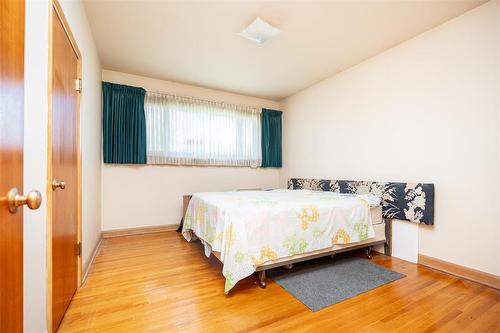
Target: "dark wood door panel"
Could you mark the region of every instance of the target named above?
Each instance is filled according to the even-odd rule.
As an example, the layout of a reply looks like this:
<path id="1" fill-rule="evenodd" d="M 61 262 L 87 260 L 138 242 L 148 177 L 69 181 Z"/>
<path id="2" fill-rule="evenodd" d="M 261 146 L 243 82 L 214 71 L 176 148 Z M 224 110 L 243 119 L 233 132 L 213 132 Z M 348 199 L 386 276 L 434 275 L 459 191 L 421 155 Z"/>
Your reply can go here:
<path id="1" fill-rule="evenodd" d="M 77 146 L 77 104 L 78 98 L 75 83 L 78 73 L 78 59 L 57 12 L 53 8 L 53 54 L 52 119 L 52 172 L 53 180 L 58 182 L 65 181 L 65 188 L 57 187 L 52 193 L 52 327 L 54 331 L 57 329 L 72 298 L 77 288 L 78 261 L 77 252 L 77 195 L 78 191 Z"/>

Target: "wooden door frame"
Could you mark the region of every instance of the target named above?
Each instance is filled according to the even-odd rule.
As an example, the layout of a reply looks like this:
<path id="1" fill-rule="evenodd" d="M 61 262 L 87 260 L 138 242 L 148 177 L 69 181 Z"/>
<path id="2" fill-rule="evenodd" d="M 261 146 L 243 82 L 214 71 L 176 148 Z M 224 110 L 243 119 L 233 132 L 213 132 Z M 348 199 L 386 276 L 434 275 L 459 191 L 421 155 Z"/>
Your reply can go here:
<path id="1" fill-rule="evenodd" d="M 47 210 L 47 249 L 46 253 L 47 265 L 47 328 L 48 332 L 53 332 L 52 321 L 52 231 L 53 222 L 52 217 L 53 210 L 52 193 L 53 191 L 51 186 L 53 177 L 52 152 L 52 99 L 53 77 L 54 71 L 52 63 L 53 59 L 53 23 L 55 19 L 59 19 L 64 29 L 72 47 L 77 57 L 77 78 L 81 78 L 82 59 L 81 54 L 61 6 L 58 0 L 50 0 L 49 7 L 48 66 L 48 110 L 47 163 L 47 182 L 46 186 Z M 81 139 L 80 106 L 81 92 L 77 94 L 76 108 L 77 172 L 77 242 L 82 242 L 82 196 Z M 81 287 L 82 277 L 82 252 L 77 259 L 77 288 Z M 55 12 L 57 17 L 52 14 Z"/>

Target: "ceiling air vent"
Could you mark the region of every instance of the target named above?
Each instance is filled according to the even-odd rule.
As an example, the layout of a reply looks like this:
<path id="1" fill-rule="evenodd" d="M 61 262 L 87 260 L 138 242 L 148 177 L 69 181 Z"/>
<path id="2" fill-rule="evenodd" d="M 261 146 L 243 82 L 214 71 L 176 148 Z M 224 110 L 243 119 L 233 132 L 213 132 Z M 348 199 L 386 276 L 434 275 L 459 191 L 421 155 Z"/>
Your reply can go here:
<path id="1" fill-rule="evenodd" d="M 271 38 L 279 34 L 280 30 L 261 19 L 261 18 L 257 17 L 252 23 L 241 32 L 240 31 L 239 35 L 256 43 L 262 44 Z"/>

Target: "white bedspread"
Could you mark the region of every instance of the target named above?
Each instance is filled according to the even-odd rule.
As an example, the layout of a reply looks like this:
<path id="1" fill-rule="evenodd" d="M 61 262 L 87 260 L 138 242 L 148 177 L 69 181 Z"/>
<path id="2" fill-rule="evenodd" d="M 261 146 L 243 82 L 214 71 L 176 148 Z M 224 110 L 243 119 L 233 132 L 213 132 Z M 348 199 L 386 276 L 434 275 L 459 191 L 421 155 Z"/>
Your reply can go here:
<path id="1" fill-rule="evenodd" d="M 335 244 L 344 244 L 358 242 L 374 237 L 375 233 L 371 222 L 370 208 L 380 204 L 380 198 L 373 195 L 357 195 L 318 191 L 300 190 L 274 190 L 268 191 L 212 192 L 197 193 L 193 195 L 184 218 L 183 235 L 187 241 L 195 240 L 195 234 L 204 240 L 207 257 L 212 250 L 220 252 L 223 263 L 223 274 L 226 279 L 225 294 L 240 280 L 255 272 L 255 267 L 267 261 L 327 248 Z"/>

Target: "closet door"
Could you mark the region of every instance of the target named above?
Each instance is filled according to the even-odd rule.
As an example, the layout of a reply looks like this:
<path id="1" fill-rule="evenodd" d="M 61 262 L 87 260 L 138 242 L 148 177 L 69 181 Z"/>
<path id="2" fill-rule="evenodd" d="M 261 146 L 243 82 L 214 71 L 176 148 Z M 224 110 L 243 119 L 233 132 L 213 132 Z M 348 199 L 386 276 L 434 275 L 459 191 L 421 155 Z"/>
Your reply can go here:
<path id="1" fill-rule="evenodd" d="M 79 262 L 80 248 L 78 240 L 79 200 L 79 121 L 78 103 L 79 95 L 79 53 L 73 41 L 60 7 L 54 4 L 52 11 L 52 81 L 51 104 L 51 149 L 51 168 L 50 166 L 52 195 L 51 202 L 51 261 L 52 267 L 51 271 L 52 321 L 52 331 L 56 331 L 59 326 L 70 303 L 78 287 L 79 279 Z"/>

